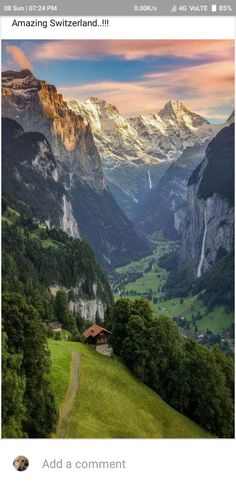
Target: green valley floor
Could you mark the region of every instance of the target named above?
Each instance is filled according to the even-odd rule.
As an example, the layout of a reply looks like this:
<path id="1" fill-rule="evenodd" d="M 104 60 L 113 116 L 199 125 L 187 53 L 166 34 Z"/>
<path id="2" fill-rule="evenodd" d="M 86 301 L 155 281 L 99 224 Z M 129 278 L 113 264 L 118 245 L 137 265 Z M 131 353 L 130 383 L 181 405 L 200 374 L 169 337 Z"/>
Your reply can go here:
<path id="1" fill-rule="evenodd" d="M 73 342 L 49 340 L 49 344 L 52 360 L 52 382 L 60 414 L 56 437 L 73 438 L 208 438 L 212 436 L 191 420 L 177 412 L 163 401 L 157 394 L 134 377 L 117 357 L 109 358 L 99 354 L 88 346 Z"/>
<path id="2" fill-rule="evenodd" d="M 141 297 L 150 298 L 152 302 L 154 312 L 158 317 L 161 314 L 173 318 L 177 316 L 182 316 L 189 321 L 190 327 L 189 331 L 185 332 L 190 336 L 194 336 L 196 325 L 199 332 L 207 332 L 208 329 L 213 333 L 219 333 L 230 329 L 234 321 L 234 316 L 233 312 L 227 312 L 223 305 L 217 306 L 210 312 L 200 299 L 199 295 L 187 296 L 181 299 L 179 298 L 166 299 L 164 289 L 168 274 L 166 270 L 160 267 L 158 260 L 161 256 L 170 252 L 177 248 L 177 244 L 167 240 L 157 240 L 152 242 L 155 246 L 153 252 L 149 255 L 141 259 L 116 269 L 116 290 L 114 293 L 115 300 L 121 297 L 117 290 L 117 286 L 124 290 L 122 295 L 131 299 L 136 299 Z M 140 272 L 140 277 L 131 278 Z M 120 286 L 117 276 L 120 276 Z"/>

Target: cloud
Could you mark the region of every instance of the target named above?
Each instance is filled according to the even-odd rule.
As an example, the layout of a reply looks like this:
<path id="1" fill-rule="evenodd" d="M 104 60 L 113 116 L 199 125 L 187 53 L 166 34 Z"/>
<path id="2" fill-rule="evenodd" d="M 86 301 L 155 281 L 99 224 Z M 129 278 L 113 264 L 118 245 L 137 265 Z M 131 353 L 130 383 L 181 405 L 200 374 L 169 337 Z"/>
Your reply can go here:
<path id="1" fill-rule="evenodd" d="M 225 108 L 229 115 L 233 108 L 234 88 L 234 64 L 230 61 L 219 61 L 219 62 L 204 64 L 192 67 L 175 69 L 171 71 L 144 75 L 141 80 L 134 82 L 117 82 L 112 80 L 68 86 L 63 86 L 59 87 L 59 91 L 66 97 L 75 97 L 83 101 L 92 96 L 97 96 L 117 106 L 122 115 L 127 116 L 135 116 L 141 113 L 156 112 L 170 99 L 178 99 L 184 103 L 190 110 L 194 111 L 207 118 L 212 118 L 222 121 L 226 118 Z"/>
<path id="2" fill-rule="evenodd" d="M 35 59 L 48 60 L 97 60 L 102 59 L 108 56 L 116 57 L 127 60 L 132 60 L 143 59 L 148 56 L 168 56 L 176 58 L 199 59 L 203 60 L 208 59 L 214 60 L 219 59 L 228 59 L 233 57 L 234 44 L 232 40 L 135 40 L 72 40 L 66 41 L 50 41 L 43 43 L 36 47 L 34 54 Z"/>
<path id="3" fill-rule="evenodd" d="M 32 71 L 33 70 L 32 65 L 30 61 L 22 49 L 17 46 L 13 45 L 6 45 L 6 52 L 11 55 L 12 58 L 15 63 L 22 69 L 28 69 Z"/>

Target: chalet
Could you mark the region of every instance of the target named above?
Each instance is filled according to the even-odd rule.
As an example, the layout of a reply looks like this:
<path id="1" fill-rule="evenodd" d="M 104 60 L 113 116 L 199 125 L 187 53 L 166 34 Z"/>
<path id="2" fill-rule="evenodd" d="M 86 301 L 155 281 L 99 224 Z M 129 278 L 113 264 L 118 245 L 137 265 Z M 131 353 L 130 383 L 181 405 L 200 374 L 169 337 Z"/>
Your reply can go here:
<path id="1" fill-rule="evenodd" d="M 55 333 L 57 332 L 61 332 L 63 327 L 61 323 L 57 321 L 53 321 L 55 322 L 50 323 L 50 326 Z"/>
<path id="2" fill-rule="evenodd" d="M 105 355 L 112 356 L 113 351 L 111 346 L 110 345 L 110 340 L 112 333 L 108 330 L 98 325 L 94 324 L 87 329 L 83 332 L 83 335 L 87 344 L 91 345 L 96 347 L 96 351 L 100 353 Z"/>

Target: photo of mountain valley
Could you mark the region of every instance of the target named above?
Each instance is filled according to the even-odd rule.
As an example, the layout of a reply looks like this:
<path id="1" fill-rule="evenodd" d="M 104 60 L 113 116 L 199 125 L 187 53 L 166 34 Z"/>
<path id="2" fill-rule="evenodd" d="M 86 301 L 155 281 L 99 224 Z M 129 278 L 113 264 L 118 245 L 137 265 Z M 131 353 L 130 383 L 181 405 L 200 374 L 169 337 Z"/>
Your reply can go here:
<path id="1" fill-rule="evenodd" d="M 14 40 L 2 42 L 2 437 L 8 438 L 234 438 L 234 126 L 234 41 L 224 40 Z"/>

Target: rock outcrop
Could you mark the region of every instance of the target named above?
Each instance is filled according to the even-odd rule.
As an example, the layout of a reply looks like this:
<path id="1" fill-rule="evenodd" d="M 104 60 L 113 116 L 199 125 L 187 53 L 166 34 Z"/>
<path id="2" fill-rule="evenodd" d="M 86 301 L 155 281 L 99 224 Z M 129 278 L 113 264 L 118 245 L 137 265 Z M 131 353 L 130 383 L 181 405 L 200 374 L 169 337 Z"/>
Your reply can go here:
<path id="1" fill-rule="evenodd" d="M 102 320 L 104 320 L 105 314 L 107 307 L 108 303 L 98 295 L 97 289 L 97 285 L 95 282 L 93 285 L 94 294 L 94 298 L 89 299 L 81 296 L 81 288 L 70 288 L 68 289 L 62 286 L 55 285 L 50 287 L 50 291 L 54 297 L 59 290 L 63 290 L 68 296 L 69 309 L 72 313 L 79 314 L 87 321 L 92 322 L 96 321 L 97 315 Z"/>

